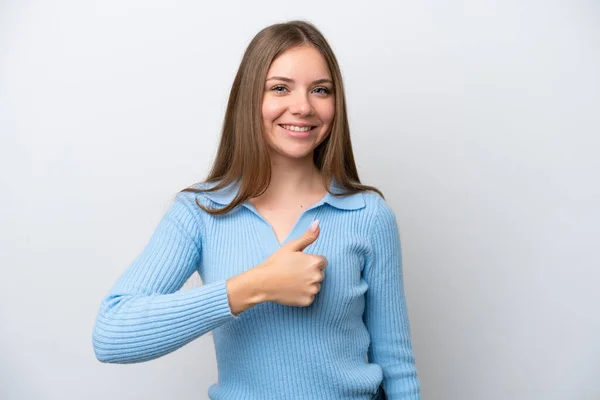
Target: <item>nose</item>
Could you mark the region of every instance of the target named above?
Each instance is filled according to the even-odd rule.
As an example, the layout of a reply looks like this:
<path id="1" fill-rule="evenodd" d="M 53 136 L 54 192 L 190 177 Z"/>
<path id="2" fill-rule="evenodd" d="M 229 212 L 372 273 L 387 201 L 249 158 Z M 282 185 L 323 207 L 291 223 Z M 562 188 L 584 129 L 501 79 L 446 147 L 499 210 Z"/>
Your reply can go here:
<path id="1" fill-rule="evenodd" d="M 291 113 L 295 115 L 301 116 L 305 116 L 313 114 L 313 109 L 311 104 L 306 94 L 298 93 L 291 99 L 291 103 L 289 107 Z"/>

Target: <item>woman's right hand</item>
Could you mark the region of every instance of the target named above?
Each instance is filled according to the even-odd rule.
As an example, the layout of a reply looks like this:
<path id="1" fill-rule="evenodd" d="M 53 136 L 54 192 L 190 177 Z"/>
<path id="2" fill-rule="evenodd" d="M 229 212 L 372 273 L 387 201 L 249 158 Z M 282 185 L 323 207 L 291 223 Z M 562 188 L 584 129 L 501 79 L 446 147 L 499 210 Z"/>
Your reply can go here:
<path id="1" fill-rule="evenodd" d="M 313 303 L 315 296 L 320 290 L 324 275 L 324 270 L 329 263 L 324 256 L 303 253 L 304 249 L 314 242 L 319 237 L 320 229 L 317 219 L 302 237 L 287 243 L 271 255 L 261 264 L 252 270 L 261 275 L 261 281 L 264 285 L 263 289 L 266 301 L 273 301 L 283 305 L 292 306 L 308 306 Z"/>

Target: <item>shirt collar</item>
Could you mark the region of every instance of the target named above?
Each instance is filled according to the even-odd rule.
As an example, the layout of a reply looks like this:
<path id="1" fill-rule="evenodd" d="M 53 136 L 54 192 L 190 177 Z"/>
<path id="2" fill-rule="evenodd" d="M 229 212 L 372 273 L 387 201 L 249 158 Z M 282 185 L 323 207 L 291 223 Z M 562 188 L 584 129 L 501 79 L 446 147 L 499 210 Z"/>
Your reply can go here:
<path id="1" fill-rule="evenodd" d="M 365 202 L 363 193 L 359 192 L 353 194 L 341 197 L 337 197 L 328 192 L 322 201 L 336 208 L 344 210 L 356 210 L 365 207 Z M 239 182 L 237 181 L 222 189 L 212 192 L 205 192 L 204 195 L 214 202 L 222 205 L 226 205 L 232 202 L 237 194 L 239 186 Z M 344 191 L 335 179 L 331 183 L 330 190 L 334 193 L 343 193 Z M 208 187 L 214 187 L 216 183 L 214 184 L 209 184 Z"/>

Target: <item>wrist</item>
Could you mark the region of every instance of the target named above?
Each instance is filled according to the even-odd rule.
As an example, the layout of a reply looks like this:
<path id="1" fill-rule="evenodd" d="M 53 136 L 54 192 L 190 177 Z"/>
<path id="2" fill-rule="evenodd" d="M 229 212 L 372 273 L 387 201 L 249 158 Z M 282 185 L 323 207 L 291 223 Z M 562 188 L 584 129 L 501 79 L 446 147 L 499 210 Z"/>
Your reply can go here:
<path id="1" fill-rule="evenodd" d="M 236 316 L 250 308 L 262 302 L 267 301 L 266 293 L 263 289 L 262 280 L 260 279 L 262 274 L 256 273 L 250 270 L 243 273 L 228 279 L 227 278 L 226 284 L 231 312 Z"/>
<path id="2" fill-rule="evenodd" d="M 268 283 L 268 278 L 260 266 L 251 269 L 243 273 L 244 278 L 247 282 L 249 290 L 251 302 L 255 305 L 264 302 L 271 301 L 271 298 Z"/>

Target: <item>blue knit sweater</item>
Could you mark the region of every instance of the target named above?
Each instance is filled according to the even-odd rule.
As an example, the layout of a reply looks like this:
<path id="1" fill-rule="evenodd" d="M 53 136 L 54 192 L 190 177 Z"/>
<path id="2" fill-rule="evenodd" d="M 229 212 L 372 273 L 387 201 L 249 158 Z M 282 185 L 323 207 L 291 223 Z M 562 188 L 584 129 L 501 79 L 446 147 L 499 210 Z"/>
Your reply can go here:
<path id="1" fill-rule="evenodd" d="M 179 193 L 142 252 L 122 275 L 103 300 L 98 312 L 92 338 L 96 356 L 101 362 L 132 363 L 147 361 L 171 352 L 212 330 L 218 366 L 218 382 L 209 388 L 208 396 L 213 400 L 264 399 L 312 400 L 371 399 L 381 383 L 390 400 L 420 400 L 420 386 L 413 354 L 403 284 L 400 238 L 395 215 L 387 203 L 373 191 L 342 197 L 328 194 L 312 207 L 304 211 L 284 243 L 302 236 L 314 219 L 320 219 L 320 236 L 304 252 L 326 256 L 328 263 L 321 289 L 311 305 L 306 307 L 285 306 L 274 302 L 261 303 L 235 316 L 230 309 L 225 281 L 259 264 L 280 247 L 273 230 L 250 203 L 246 202 L 224 216 L 213 216 L 201 210 L 195 203 L 196 197 L 202 205 L 219 207 L 229 203 L 238 191 L 235 183 L 220 191 L 199 194 L 187 192 Z M 201 277 L 204 285 L 188 290 L 179 290 L 196 270 Z M 334 180 L 331 190 L 338 193 L 341 189 Z"/>

